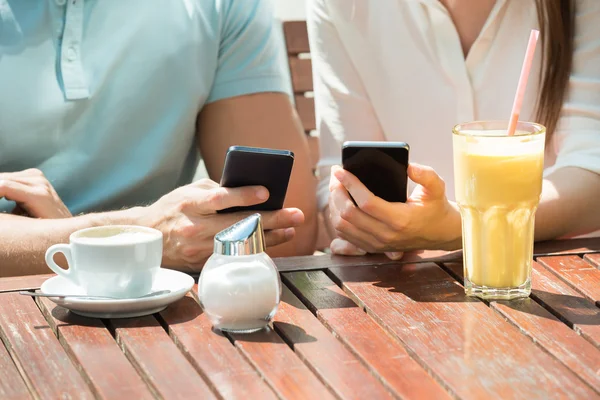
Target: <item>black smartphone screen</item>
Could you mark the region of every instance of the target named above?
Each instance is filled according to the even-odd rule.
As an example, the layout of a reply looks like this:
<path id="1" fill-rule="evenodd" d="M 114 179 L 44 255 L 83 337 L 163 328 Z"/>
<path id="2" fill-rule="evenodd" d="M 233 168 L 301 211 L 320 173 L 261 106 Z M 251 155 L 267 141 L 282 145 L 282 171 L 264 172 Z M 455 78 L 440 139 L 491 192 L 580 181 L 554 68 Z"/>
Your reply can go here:
<path id="1" fill-rule="evenodd" d="M 409 147 L 406 143 L 381 142 L 346 142 L 343 147 L 342 152 L 343 168 L 353 174 L 375 195 L 389 202 L 407 202 L 407 175 Z"/>
<path id="2" fill-rule="evenodd" d="M 266 187 L 270 195 L 269 199 L 264 203 L 248 207 L 236 207 L 218 211 L 220 213 L 243 211 L 247 210 L 264 211 L 270 211 L 277 210 L 283 207 L 294 161 L 294 155 L 291 151 L 237 146 L 232 146 L 227 153 L 223 172 L 220 184 L 223 187 L 261 186 Z"/>

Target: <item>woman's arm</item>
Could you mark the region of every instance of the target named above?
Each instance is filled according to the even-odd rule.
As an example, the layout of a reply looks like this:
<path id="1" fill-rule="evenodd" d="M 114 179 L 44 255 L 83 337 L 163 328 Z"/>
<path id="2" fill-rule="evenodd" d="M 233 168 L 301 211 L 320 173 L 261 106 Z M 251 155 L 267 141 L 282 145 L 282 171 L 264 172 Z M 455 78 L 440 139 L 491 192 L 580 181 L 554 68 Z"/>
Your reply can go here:
<path id="1" fill-rule="evenodd" d="M 536 240 L 550 239 L 587 233 L 600 229 L 600 211 L 598 207 L 600 196 L 600 23 L 600 2 L 593 0 L 584 0 L 577 3 L 575 43 L 575 51 L 573 57 L 573 68 L 569 81 L 568 93 L 557 128 L 547 145 L 556 155 L 556 162 L 544 172 L 545 178 L 541 202 L 536 215 Z"/>
<path id="2" fill-rule="evenodd" d="M 567 167 L 557 170 L 544 180 L 542 199 L 536 215 L 536 240 L 546 240 L 589 233 L 600 229 L 600 175 L 589 171 L 574 167 Z"/>

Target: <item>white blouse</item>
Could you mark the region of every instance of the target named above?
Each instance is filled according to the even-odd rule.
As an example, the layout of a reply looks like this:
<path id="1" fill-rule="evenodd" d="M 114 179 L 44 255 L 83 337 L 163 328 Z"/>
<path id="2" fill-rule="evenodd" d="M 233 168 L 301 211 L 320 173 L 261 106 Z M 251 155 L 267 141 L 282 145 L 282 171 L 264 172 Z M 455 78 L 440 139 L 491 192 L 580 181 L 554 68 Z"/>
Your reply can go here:
<path id="1" fill-rule="evenodd" d="M 340 163 L 342 142 L 346 140 L 405 141 L 411 146 L 410 160 L 433 167 L 445 180 L 449 199 L 454 199 L 451 129 L 455 124 L 475 120 L 505 120 L 509 117 L 530 31 L 538 26 L 535 0 L 498 0 L 482 30 L 465 60 L 458 34 L 448 12 L 438 0 L 309 0 L 308 19 L 315 85 L 315 96 L 321 148 L 319 202 L 321 209 L 327 205 L 330 166 Z M 577 7 L 574 63 L 568 93 L 558 127 L 546 149 L 546 175 L 562 167 L 573 166 L 600 173 L 600 0 L 577 0 Z M 521 120 L 533 120 L 541 66 L 541 44 L 536 54 L 521 114 Z"/>

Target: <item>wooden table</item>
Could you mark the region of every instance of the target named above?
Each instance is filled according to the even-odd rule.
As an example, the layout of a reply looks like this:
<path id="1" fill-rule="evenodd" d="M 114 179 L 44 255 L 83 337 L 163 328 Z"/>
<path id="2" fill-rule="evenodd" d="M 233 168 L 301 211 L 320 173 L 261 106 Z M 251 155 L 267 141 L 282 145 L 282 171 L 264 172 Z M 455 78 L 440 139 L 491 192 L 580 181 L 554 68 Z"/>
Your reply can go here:
<path id="1" fill-rule="evenodd" d="M 348 258 L 321 256 L 277 260 L 285 284 L 283 300 L 272 329 L 249 335 L 224 335 L 214 332 L 191 294 L 158 315 L 126 320 L 95 320 L 74 316 L 45 299 L 32 300 L 14 292 L 38 287 L 48 276 L 0 279 L 0 354 L 0 399 L 30 398 L 59 399 L 229 398 L 250 399 L 300 398 L 309 399 L 349 398 L 364 399 L 404 398 L 433 399 L 455 398 L 600 399 L 600 240 L 542 244 L 536 248 L 537 258 L 533 273 L 533 293 L 530 299 L 512 302 L 487 302 L 465 297 L 462 285 L 462 268 L 456 254 L 430 253 L 409 256 L 413 263 L 401 265 L 380 257 Z"/>

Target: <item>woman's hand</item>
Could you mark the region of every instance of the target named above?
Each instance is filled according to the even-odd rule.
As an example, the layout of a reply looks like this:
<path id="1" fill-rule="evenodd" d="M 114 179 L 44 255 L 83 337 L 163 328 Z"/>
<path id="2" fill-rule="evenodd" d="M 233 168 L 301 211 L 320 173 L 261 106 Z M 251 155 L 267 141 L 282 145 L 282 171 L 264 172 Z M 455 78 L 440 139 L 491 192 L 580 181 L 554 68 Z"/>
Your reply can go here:
<path id="1" fill-rule="evenodd" d="M 332 244 L 331 249 L 335 254 L 360 254 L 361 250 L 371 253 L 385 253 L 392 259 L 400 258 L 403 251 L 426 249 L 453 249 L 460 247 L 461 229 L 460 213 L 455 205 L 446 199 L 444 182 L 432 168 L 411 163 L 408 169 L 409 178 L 419 184 L 406 203 L 389 203 L 374 195 L 353 175 L 339 167 L 333 167 L 330 184 L 330 195 L 329 205 L 331 222 L 339 239 Z M 356 206 L 350 196 L 356 201 Z"/>
<path id="2" fill-rule="evenodd" d="M 0 173 L 0 196 L 17 203 L 17 206 L 13 212 L 15 214 L 23 215 L 35 218 L 53 219 L 60 218 L 67 218 L 72 216 L 70 212 L 58 195 L 53 187 L 40 170 L 36 169 L 29 169 L 23 171 L 11 173 Z"/>

